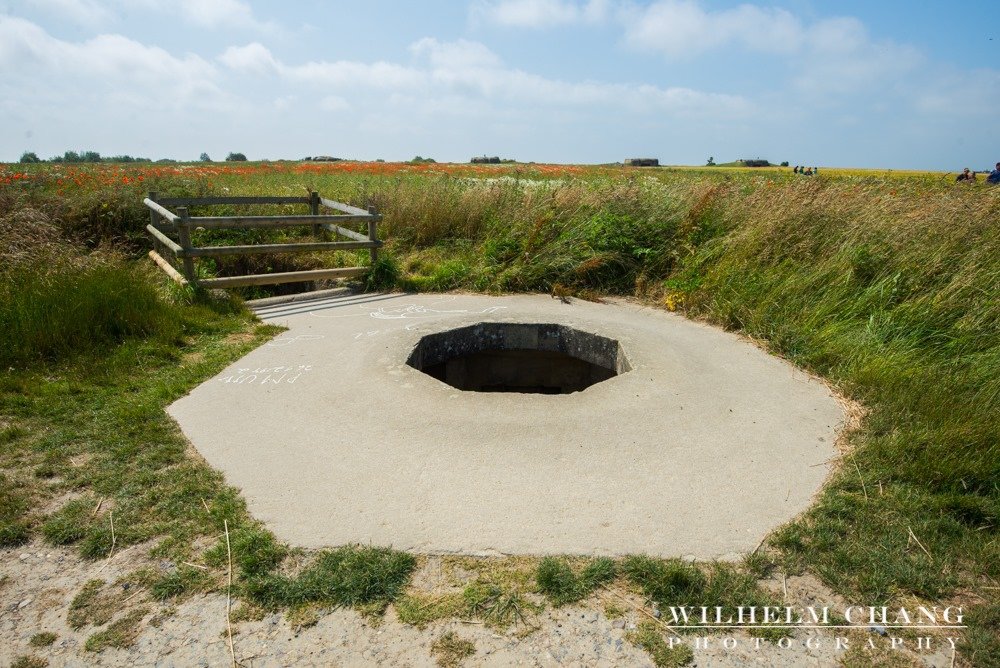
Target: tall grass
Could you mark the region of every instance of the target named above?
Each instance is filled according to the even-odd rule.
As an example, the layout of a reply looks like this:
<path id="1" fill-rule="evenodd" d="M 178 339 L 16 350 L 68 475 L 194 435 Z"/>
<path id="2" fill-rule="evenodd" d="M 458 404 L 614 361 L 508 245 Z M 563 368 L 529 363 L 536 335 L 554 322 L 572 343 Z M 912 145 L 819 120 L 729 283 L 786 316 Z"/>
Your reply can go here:
<path id="1" fill-rule="evenodd" d="M 130 337 L 161 336 L 167 338 L 176 337 L 180 330 L 178 318 L 157 290 L 149 272 L 114 252 L 85 253 L 62 238 L 57 228 L 41 212 L 20 208 L 5 213 L 0 220 L 3 242 L 0 252 L 0 331 L 4 331 L 4 342 L 0 349 L 0 365 L 6 366 L 61 359 L 112 345 Z"/>

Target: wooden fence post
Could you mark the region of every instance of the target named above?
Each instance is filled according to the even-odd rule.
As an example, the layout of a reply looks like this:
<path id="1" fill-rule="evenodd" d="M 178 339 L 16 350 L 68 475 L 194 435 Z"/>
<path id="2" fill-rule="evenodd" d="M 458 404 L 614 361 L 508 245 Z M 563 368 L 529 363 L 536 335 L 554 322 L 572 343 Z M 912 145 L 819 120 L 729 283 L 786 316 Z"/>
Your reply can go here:
<path id="1" fill-rule="evenodd" d="M 318 191 L 310 191 L 310 200 L 309 204 L 310 208 L 310 215 L 317 216 L 319 215 L 320 207 L 320 197 Z M 321 233 L 321 228 L 318 224 L 312 226 L 312 233 L 314 237 L 319 237 Z"/>
<path id="2" fill-rule="evenodd" d="M 150 209 L 150 224 L 156 227 L 159 221 L 159 215 L 152 209 Z M 150 234 L 148 235 L 151 239 L 154 250 L 158 252 L 160 247 L 157 239 Z M 153 191 L 148 191 L 148 200 L 156 201 L 157 192 Z"/>
<path id="3" fill-rule="evenodd" d="M 195 283 L 195 272 L 194 259 L 189 254 L 192 247 L 190 232 L 190 217 L 187 207 L 178 207 L 177 212 L 180 219 L 177 224 L 180 244 L 184 252 L 183 260 L 184 274 L 186 279 L 191 283 Z"/>
<path id="4" fill-rule="evenodd" d="M 368 220 L 368 240 L 373 242 L 378 241 L 377 228 L 377 209 L 373 206 L 368 206 L 368 212 L 373 217 Z M 373 247 L 370 250 L 370 262 L 372 267 L 376 264 L 378 252 L 377 248 Z"/>

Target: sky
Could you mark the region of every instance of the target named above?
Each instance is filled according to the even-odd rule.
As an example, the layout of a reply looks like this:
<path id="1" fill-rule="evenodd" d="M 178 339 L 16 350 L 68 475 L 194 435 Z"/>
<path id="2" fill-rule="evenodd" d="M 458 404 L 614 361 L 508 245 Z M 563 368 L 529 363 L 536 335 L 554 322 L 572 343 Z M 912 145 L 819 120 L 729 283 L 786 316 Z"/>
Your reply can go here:
<path id="1" fill-rule="evenodd" d="M 408 160 L 418 155 L 458 163 L 480 155 L 551 163 L 608 163 L 631 157 L 656 157 L 663 164 L 694 165 L 757 157 L 795 165 L 948 170 L 991 168 L 1000 158 L 1000 2 L 975 0 L 964 2 L 774 0 L 757 4 L 701 0 L 353 0 L 0 0 L 0 161 L 15 161 L 27 150 L 46 158 L 71 150 L 195 161 L 203 151 L 216 160 L 238 151 L 252 159 L 296 159 L 319 154 L 361 160 Z"/>

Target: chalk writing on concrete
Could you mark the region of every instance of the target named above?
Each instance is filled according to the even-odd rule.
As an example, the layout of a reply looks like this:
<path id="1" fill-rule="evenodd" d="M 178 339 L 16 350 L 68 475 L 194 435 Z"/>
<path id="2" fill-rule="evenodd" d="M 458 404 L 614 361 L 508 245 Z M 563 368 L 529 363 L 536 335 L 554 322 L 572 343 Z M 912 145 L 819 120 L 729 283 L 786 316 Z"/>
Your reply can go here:
<path id="1" fill-rule="evenodd" d="M 298 365 L 294 366 L 281 366 L 249 368 L 239 368 L 234 372 L 228 375 L 219 377 L 218 381 L 223 383 L 237 385 L 256 385 L 265 386 L 270 385 L 293 384 L 299 380 L 301 376 L 312 371 L 312 365 Z"/>
<path id="2" fill-rule="evenodd" d="M 301 342 L 322 339 L 326 337 L 324 335 L 314 334 L 300 334 L 300 335 L 288 337 L 280 337 L 265 344 L 270 347 L 286 347 Z"/>
<path id="3" fill-rule="evenodd" d="M 377 319 L 396 319 L 429 318 L 452 315 L 479 314 L 490 314 L 508 307 L 496 306 L 488 307 L 481 310 L 455 309 L 433 309 L 415 304 L 407 304 L 393 308 L 381 308 L 370 313 L 370 317 Z"/>
<path id="4" fill-rule="evenodd" d="M 508 309 L 503 306 L 492 306 L 480 309 L 463 309 L 431 308 L 423 305 L 412 303 L 408 303 L 397 306 L 381 307 L 373 311 L 370 306 L 362 305 L 357 305 L 360 311 L 348 313 L 336 313 L 332 314 L 317 312 L 309 312 L 308 316 L 323 319 L 332 319 L 362 317 L 384 320 L 420 319 L 479 314 L 489 314 Z M 449 300 L 435 300 L 439 303 L 455 300 L 453 298 Z"/>

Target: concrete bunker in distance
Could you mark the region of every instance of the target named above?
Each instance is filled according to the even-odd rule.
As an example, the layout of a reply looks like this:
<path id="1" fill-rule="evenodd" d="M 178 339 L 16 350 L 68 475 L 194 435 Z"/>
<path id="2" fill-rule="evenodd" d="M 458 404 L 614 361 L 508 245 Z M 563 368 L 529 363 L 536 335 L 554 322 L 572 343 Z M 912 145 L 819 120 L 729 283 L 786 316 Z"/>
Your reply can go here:
<path id="1" fill-rule="evenodd" d="M 507 392 L 549 394 L 566 394 L 577 392 L 631 370 L 629 363 L 618 341 L 558 324 L 510 323 L 481 323 L 423 336 L 406 360 L 408 365 L 460 390 L 482 392 Z"/>

